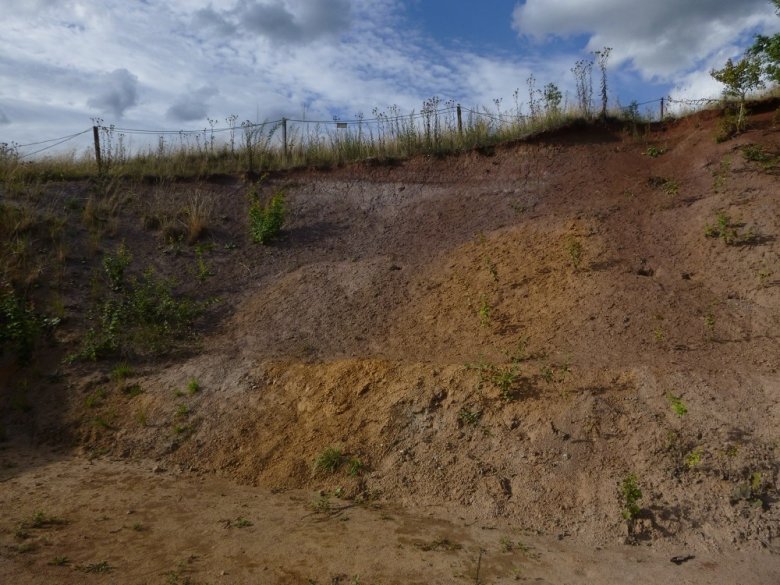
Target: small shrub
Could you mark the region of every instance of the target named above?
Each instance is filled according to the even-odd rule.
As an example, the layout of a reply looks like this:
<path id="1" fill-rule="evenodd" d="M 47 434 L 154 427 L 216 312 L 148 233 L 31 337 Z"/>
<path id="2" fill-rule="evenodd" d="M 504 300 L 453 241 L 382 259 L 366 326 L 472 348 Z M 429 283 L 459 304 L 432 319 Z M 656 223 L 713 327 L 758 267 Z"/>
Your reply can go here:
<path id="1" fill-rule="evenodd" d="M 132 256 L 126 248 L 124 244 L 120 244 L 115 255 L 106 255 L 103 260 L 104 271 L 110 287 L 112 291 L 120 291 L 124 286 L 124 282 L 125 272 L 132 260 Z"/>
<path id="2" fill-rule="evenodd" d="M 639 514 L 641 510 L 637 503 L 642 499 L 643 495 L 637 481 L 636 475 L 632 473 L 625 477 L 619 485 L 619 489 L 622 503 L 622 515 L 624 519 L 631 521 L 635 519 Z"/>
<path id="3" fill-rule="evenodd" d="M 250 196 L 249 221 L 249 229 L 251 238 L 254 243 L 265 245 L 277 238 L 284 224 L 286 212 L 284 195 L 280 193 L 275 194 L 266 205 L 262 204 L 257 194 L 253 192 Z"/>
<path id="4" fill-rule="evenodd" d="M 365 466 L 363 462 L 360 459 L 352 457 L 348 463 L 348 474 L 354 477 L 359 475 L 363 470 Z"/>

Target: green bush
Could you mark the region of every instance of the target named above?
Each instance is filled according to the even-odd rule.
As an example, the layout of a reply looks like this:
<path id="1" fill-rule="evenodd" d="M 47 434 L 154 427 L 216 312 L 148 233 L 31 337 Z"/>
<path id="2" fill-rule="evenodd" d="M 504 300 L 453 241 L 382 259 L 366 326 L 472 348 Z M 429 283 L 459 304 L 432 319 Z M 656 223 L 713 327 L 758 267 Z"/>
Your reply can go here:
<path id="1" fill-rule="evenodd" d="M 8 348 L 15 352 L 20 362 L 25 363 L 30 361 L 35 344 L 42 328 L 42 321 L 36 314 L 31 306 L 18 297 L 11 285 L 0 286 L 0 356 Z"/>
<path id="2" fill-rule="evenodd" d="M 203 311 L 202 303 L 174 295 L 172 281 L 158 277 L 150 268 L 139 278 L 130 278 L 120 291 L 113 290 L 92 312 L 90 317 L 94 324 L 87 332 L 80 351 L 71 358 L 95 360 L 115 355 L 125 356 L 164 352 L 174 347 L 176 343 L 192 336 L 191 328 L 194 321 Z"/>
<path id="3" fill-rule="evenodd" d="M 277 238 L 284 224 L 286 212 L 284 194 L 280 193 L 275 194 L 267 204 L 263 205 L 256 193 L 252 193 L 249 211 L 249 231 L 253 242 L 264 245 L 270 243 L 273 239 Z"/>

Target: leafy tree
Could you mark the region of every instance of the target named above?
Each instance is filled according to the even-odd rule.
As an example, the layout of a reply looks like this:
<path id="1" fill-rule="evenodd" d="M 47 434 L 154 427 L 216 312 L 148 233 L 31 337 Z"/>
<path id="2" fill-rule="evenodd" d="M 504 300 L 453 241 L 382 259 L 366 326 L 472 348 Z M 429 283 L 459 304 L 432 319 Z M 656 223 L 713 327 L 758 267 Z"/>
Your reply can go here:
<path id="1" fill-rule="evenodd" d="M 718 81 L 725 85 L 724 96 L 739 98 L 739 110 L 736 123 L 736 130 L 740 131 L 744 128 L 746 112 L 745 103 L 748 94 L 764 85 L 762 79 L 762 63 L 760 59 L 752 55 L 748 54 L 736 64 L 730 58 L 721 70 L 713 70 L 709 73 Z"/>
<path id="2" fill-rule="evenodd" d="M 776 34 L 770 37 L 763 35 L 757 35 L 754 44 L 747 50 L 749 55 L 761 60 L 763 72 L 770 80 L 776 83 L 780 83 L 780 34 Z M 778 14 L 780 17 L 780 0 L 771 0 L 776 8 Z"/>

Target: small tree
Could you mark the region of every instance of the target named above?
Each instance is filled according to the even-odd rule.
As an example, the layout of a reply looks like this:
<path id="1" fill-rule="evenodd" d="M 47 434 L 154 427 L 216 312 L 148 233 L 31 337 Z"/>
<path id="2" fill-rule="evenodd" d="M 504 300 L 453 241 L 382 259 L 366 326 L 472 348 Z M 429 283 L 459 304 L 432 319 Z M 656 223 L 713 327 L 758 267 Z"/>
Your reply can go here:
<path id="1" fill-rule="evenodd" d="M 735 64 L 730 58 L 722 69 L 718 70 L 714 69 L 709 73 L 718 81 L 725 85 L 724 96 L 733 97 L 739 99 L 739 110 L 736 123 L 736 131 L 744 130 L 746 112 L 745 103 L 748 94 L 757 89 L 763 87 L 761 59 L 749 54 Z"/>

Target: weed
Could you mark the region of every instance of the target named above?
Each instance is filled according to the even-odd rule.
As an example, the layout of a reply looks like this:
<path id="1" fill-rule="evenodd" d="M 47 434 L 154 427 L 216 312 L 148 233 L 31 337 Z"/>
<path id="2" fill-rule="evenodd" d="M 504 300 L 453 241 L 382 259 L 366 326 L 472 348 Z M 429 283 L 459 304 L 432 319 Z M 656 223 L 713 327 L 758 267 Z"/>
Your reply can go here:
<path id="1" fill-rule="evenodd" d="M 488 327 L 491 322 L 491 308 L 484 295 L 480 299 L 480 304 L 478 310 L 478 315 L 480 319 L 480 325 L 483 327 Z"/>
<path id="2" fill-rule="evenodd" d="M 95 408 L 101 404 L 106 399 L 107 395 L 107 391 L 101 388 L 88 395 L 85 401 L 85 406 L 90 409 Z"/>
<path id="3" fill-rule="evenodd" d="M 207 247 L 200 244 L 195 246 L 196 264 L 196 278 L 201 282 L 205 282 L 209 277 L 213 276 L 213 273 L 208 266 L 204 258 L 204 255 Z"/>
<path id="4" fill-rule="evenodd" d="M 429 543 L 422 543 L 417 545 L 421 550 L 426 552 L 443 550 L 444 551 L 453 551 L 462 549 L 462 545 L 455 543 L 445 537 L 443 538 L 436 539 Z"/>
<path id="5" fill-rule="evenodd" d="M 641 510 L 638 503 L 642 499 L 643 495 L 638 483 L 636 475 L 632 473 L 625 477 L 619 485 L 619 490 L 621 498 L 622 510 L 622 514 L 623 518 L 630 522 L 638 516 Z"/>
<path id="6" fill-rule="evenodd" d="M 494 282 L 498 282 L 499 278 L 496 264 L 487 256 L 485 259 L 485 265 Z"/>
<path id="7" fill-rule="evenodd" d="M 654 146 L 649 146 L 645 152 L 646 155 L 652 158 L 657 158 L 662 155 L 666 152 L 666 148 L 661 148 Z"/>
<path id="8" fill-rule="evenodd" d="M 134 384 L 123 387 L 122 391 L 125 395 L 131 398 L 138 396 L 143 393 L 143 390 L 139 384 Z"/>
<path id="9" fill-rule="evenodd" d="M 665 194 L 671 197 L 677 195 L 679 191 L 679 185 L 677 181 L 673 179 L 667 179 L 661 187 Z"/>
<path id="10" fill-rule="evenodd" d="M 315 469 L 321 471 L 331 473 L 335 473 L 343 463 L 343 456 L 341 450 L 333 447 L 328 447 L 316 459 L 314 465 Z"/>
<path id="11" fill-rule="evenodd" d="M 90 564 L 82 568 L 83 572 L 90 573 L 103 574 L 111 572 L 113 569 L 106 560 L 101 562 Z"/>
<path id="12" fill-rule="evenodd" d="M 312 501 L 311 505 L 314 512 L 316 513 L 329 514 L 332 509 L 332 504 L 328 495 L 323 493 L 319 495 L 319 497 Z"/>
<path id="13" fill-rule="evenodd" d="M 132 525 L 131 529 L 137 532 L 142 532 L 147 530 L 147 528 L 141 523 L 137 522 Z"/>
<path id="14" fill-rule="evenodd" d="M 177 423 L 173 425 L 173 430 L 176 435 L 183 436 L 189 435 L 192 430 L 191 425 L 183 423 Z"/>
<path id="15" fill-rule="evenodd" d="M 71 562 L 67 556 L 56 556 L 47 564 L 54 566 L 66 566 Z"/>
<path id="16" fill-rule="evenodd" d="M 361 474 L 365 466 L 363 462 L 359 459 L 354 457 L 349 460 L 348 465 L 348 474 L 353 477 Z"/>
<path id="17" fill-rule="evenodd" d="M 145 409 L 139 409 L 135 414 L 135 419 L 138 424 L 142 427 L 146 427 L 148 424 L 148 415 Z"/>
<path id="18" fill-rule="evenodd" d="M 704 316 L 703 321 L 709 336 L 712 337 L 714 333 L 715 325 L 716 323 L 714 315 L 711 313 L 709 313 Z"/>
<path id="19" fill-rule="evenodd" d="M 189 415 L 190 411 L 187 405 L 183 404 L 177 408 L 176 415 L 179 418 L 184 418 Z"/>
<path id="20" fill-rule="evenodd" d="M 502 552 L 511 552 L 514 548 L 514 544 L 512 540 L 507 537 L 502 537 L 499 542 Z"/>
<path id="21" fill-rule="evenodd" d="M 700 449 L 696 448 L 686 455 L 685 459 L 685 463 L 688 469 L 693 469 L 701 463 L 702 459 L 702 454 Z"/>
<path id="22" fill-rule="evenodd" d="M 475 426 L 478 424 L 482 414 L 481 411 L 473 411 L 468 409 L 464 407 L 458 413 L 458 418 L 461 423 L 471 426 Z"/>
<path id="23" fill-rule="evenodd" d="M 116 382 L 121 382 L 134 374 L 133 370 L 125 361 L 115 366 L 111 373 L 111 378 Z"/>
<path id="24" fill-rule="evenodd" d="M 242 517 L 238 517 L 233 524 L 236 528 L 244 528 L 253 526 L 253 522 L 247 519 Z"/>
<path id="25" fill-rule="evenodd" d="M 669 402 L 672 409 L 677 415 L 681 417 L 686 415 L 688 411 L 687 407 L 682 400 L 681 397 L 670 394 L 669 393 L 668 398 Z"/>
<path id="26" fill-rule="evenodd" d="M 582 260 L 583 254 L 583 248 L 581 242 L 577 239 L 571 236 L 567 241 L 566 248 L 570 259 L 575 270 L 578 270 Z"/>
<path id="27" fill-rule="evenodd" d="M 21 526 L 24 529 L 40 529 L 63 525 L 67 523 L 64 519 L 53 516 L 50 516 L 41 511 L 37 511 L 33 515 L 30 520 L 22 523 Z"/>
<path id="28" fill-rule="evenodd" d="M 187 387 L 187 391 L 189 395 L 193 395 L 198 393 L 201 389 L 200 384 L 197 379 L 193 378 L 188 382 Z"/>
<path id="29" fill-rule="evenodd" d="M 109 421 L 103 416 L 98 415 L 93 420 L 93 424 L 97 427 L 107 430 L 111 430 L 111 425 Z"/>
<path id="30" fill-rule="evenodd" d="M 746 238 L 740 235 L 738 231 L 732 224 L 731 218 L 723 210 L 716 212 L 716 225 L 707 224 L 705 227 L 705 237 L 715 238 L 719 238 L 727 245 L 731 245 L 738 244 L 744 241 L 752 240 L 756 235 L 751 234 Z"/>
<path id="31" fill-rule="evenodd" d="M 197 190 L 190 195 L 186 204 L 183 210 L 184 223 L 187 231 L 187 244 L 194 244 L 207 230 L 212 218 L 214 206 L 214 201 L 209 195 Z"/>
<path id="32" fill-rule="evenodd" d="M 255 190 L 250 193 L 249 222 L 249 228 L 250 236 L 253 242 L 265 245 L 277 238 L 284 224 L 286 212 L 284 195 L 281 192 L 274 195 L 266 205 L 262 204 Z"/>
<path id="33" fill-rule="evenodd" d="M 663 327 L 659 324 L 658 324 L 653 331 L 653 334 L 656 342 L 659 343 L 663 342 L 666 336 Z"/>

